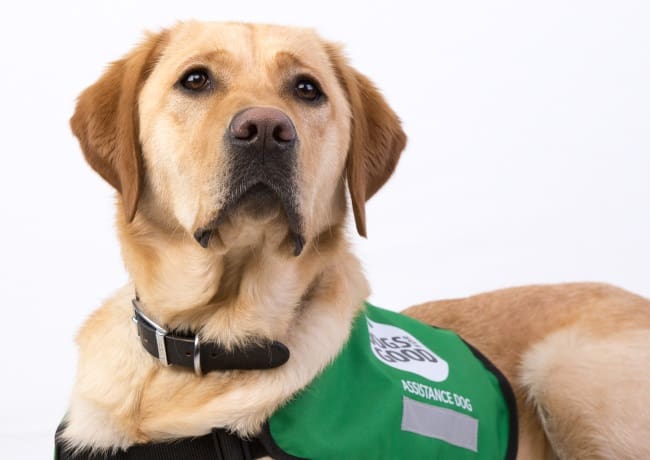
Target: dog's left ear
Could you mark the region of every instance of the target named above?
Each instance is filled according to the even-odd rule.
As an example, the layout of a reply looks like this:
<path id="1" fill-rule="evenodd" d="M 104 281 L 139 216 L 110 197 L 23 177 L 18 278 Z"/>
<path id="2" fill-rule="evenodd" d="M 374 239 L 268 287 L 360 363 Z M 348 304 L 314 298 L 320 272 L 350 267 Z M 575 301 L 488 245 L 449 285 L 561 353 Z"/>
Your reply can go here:
<path id="1" fill-rule="evenodd" d="M 362 236 L 366 236 L 365 204 L 384 184 L 392 174 L 406 144 L 406 136 L 401 127 L 400 120 L 390 107 L 371 81 L 348 64 L 339 46 L 327 43 L 326 49 L 338 78 L 347 96 L 351 112 L 351 136 L 346 166 L 348 183 L 357 231 Z"/>
<path id="2" fill-rule="evenodd" d="M 137 104 L 139 92 L 162 50 L 167 34 L 163 32 L 151 35 L 124 58 L 111 64 L 97 82 L 85 90 L 78 99 L 75 112 L 70 121 L 72 131 L 78 139 L 86 160 L 94 170 L 120 193 L 127 221 L 131 221 L 135 214 L 142 184 L 142 162 L 139 135 L 139 118 Z"/>

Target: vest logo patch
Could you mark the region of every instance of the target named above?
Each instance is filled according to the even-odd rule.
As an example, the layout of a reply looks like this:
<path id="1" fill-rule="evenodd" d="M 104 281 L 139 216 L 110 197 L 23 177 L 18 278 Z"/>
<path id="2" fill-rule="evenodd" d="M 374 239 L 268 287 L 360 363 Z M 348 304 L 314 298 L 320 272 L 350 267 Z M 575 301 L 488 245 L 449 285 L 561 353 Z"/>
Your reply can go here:
<path id="1" fill-rule="evenodd" d="M 409 333 L 403 329 L 390 325 L 375 322 L 367 318 L 371 349 L 376 358 L 387 365 L 400 370 L 414 373 L 434 382 L 441 382 L 447 379 L 449 370 L 448 363 L 433 352 Z"/>

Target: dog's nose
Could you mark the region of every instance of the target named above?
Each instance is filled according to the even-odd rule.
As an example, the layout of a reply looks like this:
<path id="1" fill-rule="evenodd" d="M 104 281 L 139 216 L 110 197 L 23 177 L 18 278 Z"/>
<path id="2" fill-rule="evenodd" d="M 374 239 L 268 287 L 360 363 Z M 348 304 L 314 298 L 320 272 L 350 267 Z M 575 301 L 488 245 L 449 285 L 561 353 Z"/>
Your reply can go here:
<path id="1" fill-rule="evenodd" d="M 266 107 L 254 107 L 243 110 L 233 118 L 229 127 L 229 132 L 232 140 L 239 145 L 247 145 L 253 148 L 267 150 L 283 150 L 293 145 L 296 139 L 296 133 L 294 125 L 288 116 L 278 109 Z"/>

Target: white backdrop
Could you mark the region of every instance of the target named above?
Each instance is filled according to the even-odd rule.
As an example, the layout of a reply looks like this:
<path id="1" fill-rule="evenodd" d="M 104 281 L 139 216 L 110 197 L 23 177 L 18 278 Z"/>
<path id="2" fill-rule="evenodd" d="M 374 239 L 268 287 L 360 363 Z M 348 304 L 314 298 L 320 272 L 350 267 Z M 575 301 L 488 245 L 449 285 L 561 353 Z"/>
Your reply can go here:
<path id="1" fill-rule="evenodd" d="M 0 60 L 0 207 L 1 225 L 0 300 L 4 322 L 0 354 L 0 458 L 50 458 L 52 432 L 64 412 L 75 369 L 73 337 L 83 319 L 126 279 L 113 230 L 112 190 L 87 167 L 67 125 L 77 94 L 98 77 L 106 63 L 121 56 L 140 38 L 142 29 L 155 29 L 185 18 L 282 23 L 316 27 L 325 37 L 346 43 L 353 64 L 373 79 L 402 118 L 410 140 L 396 175 L 368 205 L 369 240 L 355 242 L 373 288 L 372 302 L 395 310 L 423 300 L 465 295 L 510 285 L 578 280 L 609 281 L 650 297 L 650 3 L 642 1 L 449 2 L 369 1 L 292 2 L 275 0 L 165 2 L 112 0 L 103 2 L 13 2 L 0 13 Z"/>

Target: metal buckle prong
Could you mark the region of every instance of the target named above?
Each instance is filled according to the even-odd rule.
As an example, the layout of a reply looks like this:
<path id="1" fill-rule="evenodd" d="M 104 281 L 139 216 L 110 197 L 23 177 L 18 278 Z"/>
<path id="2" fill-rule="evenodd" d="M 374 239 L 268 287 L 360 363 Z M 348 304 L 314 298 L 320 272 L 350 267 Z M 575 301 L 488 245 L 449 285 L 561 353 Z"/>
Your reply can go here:
<path id="1" fill-rule="evenodd" d="M 157 329 L 155 333 L 156 335 L 156 341 L 158 352 L 158 357 L 161 363 L 166 366 L 169 366 L 166 349 L 165 340 L 166 332 L 161 331 Z"/>
<path id="2" fill-rule="evenodd" d="M 197 333 L 194 338 L 193 359 L 194 371 L 197 376 L 201 376 L 202 372 L 200 358 L 200 345 L 199 336 Z"/>

